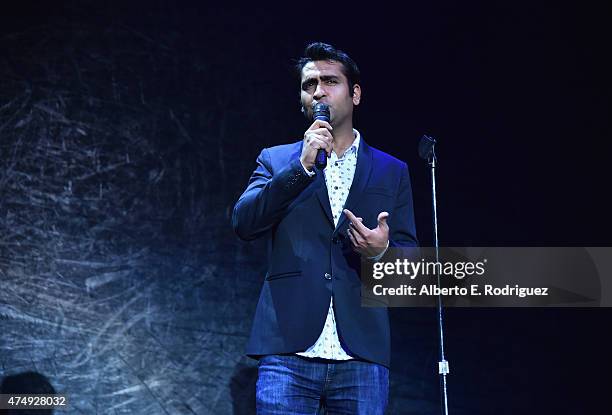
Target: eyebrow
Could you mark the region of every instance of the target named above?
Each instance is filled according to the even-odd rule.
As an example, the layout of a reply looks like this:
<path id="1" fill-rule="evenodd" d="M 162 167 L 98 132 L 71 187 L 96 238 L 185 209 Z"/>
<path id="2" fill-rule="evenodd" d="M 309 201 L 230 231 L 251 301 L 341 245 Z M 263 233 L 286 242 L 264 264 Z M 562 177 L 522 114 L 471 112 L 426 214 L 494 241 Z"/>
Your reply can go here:
<path id="1" fill-rule="evenodd" d="M 339 80 L 340 78 L 339 76 L 335 75 L 323 75 L 319 77 L 322 81 L 335 80 Z M 317 79 L 316 77 L 309 77 L 304 80 L 301 85 L 303 87 L 308 83 L 313 81 Z"/>
<path id="2" fill-rule="evenodd" d="M 341 79 L 338 76 L 334 75 L 324 75 L 320 77 L 320 78 L 325 81 L 328 80 L 336 80 Z"/>

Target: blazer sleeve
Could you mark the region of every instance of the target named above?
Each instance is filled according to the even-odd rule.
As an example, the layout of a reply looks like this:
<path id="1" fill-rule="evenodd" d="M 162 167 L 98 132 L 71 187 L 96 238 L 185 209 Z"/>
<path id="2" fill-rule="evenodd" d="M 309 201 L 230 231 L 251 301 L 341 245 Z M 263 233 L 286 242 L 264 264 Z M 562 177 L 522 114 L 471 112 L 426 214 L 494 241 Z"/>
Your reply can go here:
<path id="1" fill-rule="evenodd" d="M 390 228 L 389 243 L 389 247 L 400 247 L 404 246 L 408 247 L 417 246 L 418 242 L 416 234 L 416 230 L 411 183 L 407 163 L 403 163 L 398 194 L 396 201 L 396 205 L 392 215 L 390 215 L 388 223 Z"/>
<path id="2" fill-rule="evenodd" d="M 232 218 L 232 225 L 235 232 L 241 240 L 253 240 L 263 235 L 283 218 L 291 202 L 314 180 L 314 176 L 310 177 L 305 171 L 297 157 L 290 161 L 283 167 L 277 171 L 273 171 L 271 156 L 269 149 L 263 149 L 257 159 L 257 166 L 250 178 L 246 189 L 239 199 L 234 207 Z"/>

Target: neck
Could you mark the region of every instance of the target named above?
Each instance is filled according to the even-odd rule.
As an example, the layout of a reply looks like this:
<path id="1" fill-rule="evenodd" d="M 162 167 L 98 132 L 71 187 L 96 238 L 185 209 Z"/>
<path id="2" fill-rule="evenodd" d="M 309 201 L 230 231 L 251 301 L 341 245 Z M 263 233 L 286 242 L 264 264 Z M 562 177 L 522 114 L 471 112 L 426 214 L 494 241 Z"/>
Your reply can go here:
<path id="1" fill-rule="evenodd" d="M 352 123 L 348 123 L 347 125 L 343 126 L 338 126 L 334 127 L 333 136 L 333 150 L 339 157 L 350 147 L 353 142 L 355 138 L 353 131 Z"/>

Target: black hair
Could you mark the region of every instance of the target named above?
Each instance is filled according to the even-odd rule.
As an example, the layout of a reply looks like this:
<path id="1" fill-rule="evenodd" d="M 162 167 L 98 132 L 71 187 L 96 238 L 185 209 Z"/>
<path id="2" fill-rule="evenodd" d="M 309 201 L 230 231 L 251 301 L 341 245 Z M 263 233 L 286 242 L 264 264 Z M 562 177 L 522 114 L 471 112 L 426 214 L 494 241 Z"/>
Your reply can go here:
<path id="1" fill-rule="evenodd" d="M 303 67 L 308 63 L 314 61 L 326 61 L 331 60 L 339 62 L 342 64 L 342 72 L 347 77 L 349 84 L 349 90 L 350 96 L 353 96 L 354 89 L 354 85 L 360 83 L 360 72 L 355 62 L 350 58 L 348 54 L 341 50 L 337 49 L 333 46 L 322 42 L 312 42 L 306 46 L 302 57 L 297 60 L 295 67 L 297 74 L 299 80 L 301 78 Z"/>

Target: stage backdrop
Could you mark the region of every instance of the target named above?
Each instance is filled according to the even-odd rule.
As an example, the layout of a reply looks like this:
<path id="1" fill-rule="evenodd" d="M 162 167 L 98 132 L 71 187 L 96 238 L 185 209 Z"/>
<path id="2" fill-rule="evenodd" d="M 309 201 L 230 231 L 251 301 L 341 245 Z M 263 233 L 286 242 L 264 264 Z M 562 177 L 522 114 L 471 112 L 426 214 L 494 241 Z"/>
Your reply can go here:
<path id="1" fill-rule="evenodd" d="M 356 29 L 348 8 L 334 16 L 308 16 L 301 10 L 190 7 L 163 1 L 108 5 L 72 1 L 62 5 L 25 5 L 5 13 L 0 45 L 0 379 L 4 393 L 26 388 L 33 393 L 55 391 L 70 396 L 70 414 L 253 414 L 256 363 L 243 354 L 265 268 L 265 247 L 261 242 L 241 243 L 231 232 L 230 218 L 233 205 L 245 186 L 262 147 L 299 140 L 306 126 L 299 111 L 297 80 L 292 76 L 290 58 L 298 56 L 307 40 L 325 40 L 351 52 L 364 71 L 364 106 L 357 111 L 357 123 L 368 142 L 408 161 L 412 172 L 419 237 L 425 245 L 432 242 L 427 168 L 415 155 L 419 135 L 430 132 L 440 137 L 440 226 L 444 245 L 498 245 L 606 243 L 591 230 L 584 189 L 572 188 L 577 198 L 568 199 L 561 184 L 554 181 L 542 195 L 541 184 L 549 178 L 569 177 L 568 164 L 537 156 L 549 152 L 548 142 L 527 141 L 548 126 L 556 130 L 556 150 L 562 160 L 575 150 L 568 145 L 579 125 L 589 125 L 594 135 L 605 129 L 559 117 L 558 124 L 540 123 L 557 118 L 556 108 L 570 113 L 589 92 L 568 88 L 574 99 L 564 108 L 553 86 L 560 74 L 547 79 L 546 59 L 538 60 L 540 47 L 550 40 L 555 60 L 568 50 L 577 57 L 581 48 L 569 42 L 554 43 L 571 11 L 519 5 L 512 9 L 482 5 L 464 9 L 454 5 L 414 6 L 410 15 L 384 10 L 362 11 Z M 594 310 L 449 310 L 447 350 L 451 366 L 449 381 L 451 414 L 553 413 L 557 409 L 597 407 L 597 354 L 607 348 L 596 328 L 610 315 Z M 391 312 L 393 333 L 390 414 L 439 413 L 435 310 L 396 309 Z M 534 86 L 544 79 L 553 82 L 524 101 L 519 93 L 522 84 Z M 579 120 L 598 119 L 599 103 L 590 101 L 594 112 L 576 112 Z M 572 210 L 583 222 L 568 221 L 565 229 L 558 224 Z M 561 74 L 591 74 L 566 66 Z M 553 106 L 536 117 L 530 109 Z M 535 58 L 534 73 L 521 68 Z M 579 167 L 599 169 L 598 163 L 583 162 Z M 540 27 L 539 15 L 550 32 Z"/>

